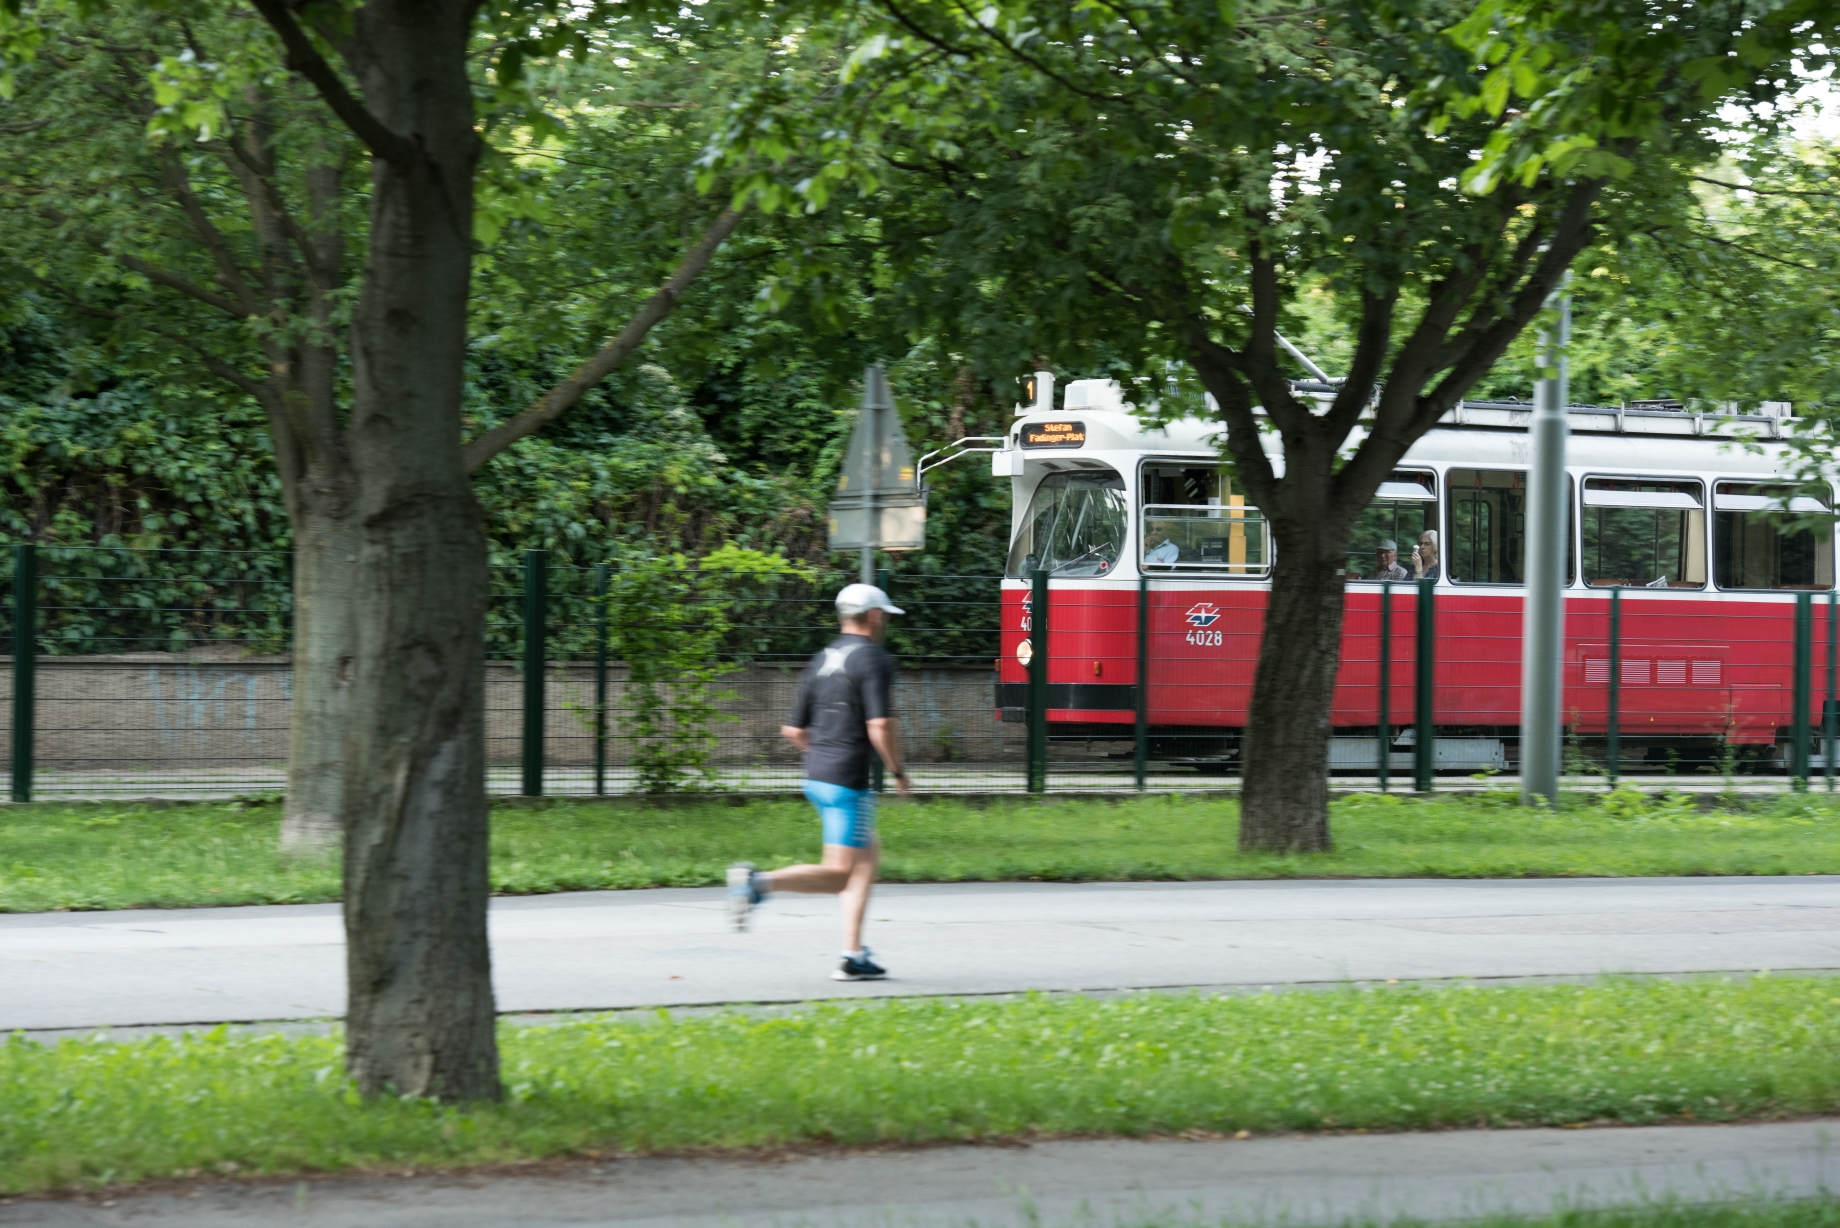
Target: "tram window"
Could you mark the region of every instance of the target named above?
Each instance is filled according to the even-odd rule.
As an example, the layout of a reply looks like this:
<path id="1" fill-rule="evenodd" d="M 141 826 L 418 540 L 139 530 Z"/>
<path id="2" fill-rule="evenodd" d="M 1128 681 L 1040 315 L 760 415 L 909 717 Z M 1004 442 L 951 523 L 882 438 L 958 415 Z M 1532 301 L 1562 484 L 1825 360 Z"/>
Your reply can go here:
<path id="1" fill-rule="evenodd" d="M 1407 580 L 1419 578 L 1411 556 L 1423 533 L 1436 529 L 1435 475 L 1429 472 L 1395 471 L 1381 485 L 1373 502 L 1359 515 L 1351 531 L 1347 547 L 1346 579 L 1352 580 Z M 1390 541 L 1394 547 L 1390 573 L 1385 574 L 1380 554 L 1381 546 Z"/>
<path id="2" fill-rule="evenodd" d="M 1141 470 L 1144 505 L 1141 519 L 1142 569 L 1149 574 L 1198 573 L 1262 576 L 1269 572 L 1271 550 L 1268 527 L 1261 513 L 1236 489 L 1232 478 L 1217 467 L 1150 463 Z"/>
<path id="3" fill-rule="evenodd" d="M 1831 513 L 1831 495 L 1817 498 L 1797 493 L 1794 487 L 1738 482 L 1718 482 L 1715 487 L 1714 578 L 1721 589 L 1830 589 L 1834 584 L 1833 534 L 1810 528 L 1783 528 L 1772 522 L 1771 513 Z"/>
<path id="4" fill-rule="evenodd" d="M 1702 484 L 1690 480 L 1587 478 L 1584 491 L 1583 538 L 1586 583 L 1591 586 L 1624 586 L 1658 588 L 1702 588 L 1706 580 L 1705 520 Z"/>
<path id="5" fill-rule="evenodd" d="M 1467 584 L 1522 584 L 1524 580 L 1527 483 L 1525 472 L 1453 469 L 1446 474 L 1448 528 L 1444 570 L 1453 582 Z M 1571 527 L 1572 482 L 1567 478 L 1567 584 L 1575 577 L 1575 564 Z"/>
<path id="6" fill-rule="evenodd" d="M 1114 470 L 1051 473 L 1037 486 L 1022 528 L 1011 550 L 1006 575 L 1016 579 L 1040 568 L 1059 576 L 1108 575 L 1117 563 L 1127 537 L 1128 515 L 1124 481 Z"/>

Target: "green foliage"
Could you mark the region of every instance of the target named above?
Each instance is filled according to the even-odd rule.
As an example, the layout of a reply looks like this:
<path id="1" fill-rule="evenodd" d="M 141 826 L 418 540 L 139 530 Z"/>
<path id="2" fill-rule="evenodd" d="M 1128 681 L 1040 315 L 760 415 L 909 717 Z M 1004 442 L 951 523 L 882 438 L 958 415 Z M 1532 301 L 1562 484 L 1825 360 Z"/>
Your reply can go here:
<path id="1" fill-rule="evenodd" d="M 162 449 L 191 454 L 196 474 L 231 513 L 250 479 L 264 483 L 263 519 L 210 543 L 255 549 L 287 544 L 263 415 L 223 373 L 258 379 L 269 363 L 259 343 L 280 335 L 340 339 L 350 296 L 336 297 L 328 320 L 237 321 L 170 284 L 175 276 L 210 293 L 224 288 L 192 216 L 149 186 L 183 173 L 199 208 L 236 259 L 252 263 L 256 236 L 224 131 L 224 99 L 257 85 L 270 108 L 276 191 L 348 247 L 360 246 L 366 187 L 345 143 L 307 95 L 284 90 L 263 23 L 235 0 L 191 10 L 182 24 L 164 9 L 97 10 L 47 1 L 30 8 L 57 56 L 21 66 L 20 124 L 0 127 L 0 204 L 15 239 L 0 256 L 0 281 L 19 292 L 2 323 L 20 322 L 0 349 L 0 392 L 44 419 L 43 440 L 58 439 L 57 397 L 79 407 L 130 380 L 147 414 L 170 425 L 159 438 L 119 432 L 121 466 L 146 467 L 140 483 L 156 503 L 193 499 L 191 485 L 168 473 Z M 478 479 L 496 563 L 538 545 L 580 565 L 648 553 L 700 555 L 729 543 L 817 563 L 826 559 L 822 513 L 866 362 L 889 360 L 920 443 L 1001 417 L 979 379 L 962 393 L 963 362 L 927 348 L 873 305 L 875 269 L 844 263 L 819 292 L 796 286 L 762 300 L 762 275 L 803 250 L 860 252 L 860 218 L 822 223 L 751 217 L 636 357 L 550 429 L 500 455 Z M 690 173 L 734 89 L 791 55 L 821 63 L 832 54 L 825 39 L 785 40 L 771 19 L 733 9 L 685 12 L 662 24 L 648 12 L 587 8 L 481 44 L 481 116 L 491 143 L 481 173 L 465 426 L 475 434 L 526 408 L 620 326 L 668 274 L 720 204 L 698 193 Z M 9 449 L 7 475 L 17 486 L 68 486 L 56 509 L 21 499 L 0 533 L 74 545 L 107 542 L 115 531 L 104 489 L 114 462 L 91 448 L 67 458 L 40 446 Z M 933 569 L 984 571 L 1008 525 L 1008 486 L 969 472 L 945 474 Z M 239 432 L 234 448 L 214 452 L 189 424 Z M 330 212 L 308 174 L 339 166 Z"/>
<path id="2" fill-rule="evenodd" d="M 719 789 L 711 759 L 718 745 L 715 723 L 739 719 L 722 712 L 719 705 L 728 695 L 711 687 L 731 667 L 721 659 L 734 631 L 731 617 L 743 588 L 768 577 L 803 578 L 806 573 L 781 557 L 727 545 L 704 556 L 695 566 L 682 554 L 641 558 L 625 564 L 611 574 L 606 596 L 610 652 L 625 664 L 618 724 L 644 793 Z"/>
<path id="3" fill-rule="evenodd" d="M 1019 1001 L 898 1000 L 874 1005 L 828 1005 L 787 1013 L 612 1018 L 502 1031 L 505 1104 L 450 1107 L 413 1099 L 362 1100 L 344 1074 L 340 1036 L 239 1035 L 226 1029 L 127 1042 L 73 1039 L 46 1046 L 14 1037 L 0 1047 L 0 1192 L 38 1191 L 206 1172 L 263 1174 L 387 1165 L 457 1165 L 561 1154 L 822 1143 L 909 1143 L 1065 1134 L 1130 1135 L 1728 1120 L 1833 1112 L 1840 1107 L 1840 1077 L 1830 1055 L 1840 1036 L 1835 980 L 1760 976 L 1745 982 L 1612 981 L 1590 986 L 1382 990 L 1247 996 L 1030 997 Z"/>
<path id="4" fill-rule="evenodd" d="M 890 881 L 1118 881 L 1343 877 L 1452 877 L 1840 874 L 1840 807 L 1821 794 L 1751 800 L 1751 807 L 1703 810 L 1687 795 L 1641 795 L 1627 786 L 1601 801 L 1579 797 L 1550 812 L 1520 808 L 1513 793 L 1430 800 L 1367 794 L 1334 802 L 1338 847 L 1329 855 L 1285 856 L 1240 853 L 1235 838 L 1236 805 L 1218 798 L 1171 795 L 1132 800 L 1016 799 L 974 804 L 945 797 L 883 806 L 884 878 Z M 34 805 L 0 813 L 0 912 L 315 901 L 338 898 L 338 870 L 281 860 L 276 849 L 277 811 L 203 804 L 153 810 L 131 805 Z M 562 799 L 542 810 L 495 810 L 491 872 L 494 891 L 508 894 L 720 884 L 727 865 L 739 856 L 769 868 L 812 860 L 818 837 L 808 804 L 764 797 L 740 806 L 721 803 L 652 806 Z"/>

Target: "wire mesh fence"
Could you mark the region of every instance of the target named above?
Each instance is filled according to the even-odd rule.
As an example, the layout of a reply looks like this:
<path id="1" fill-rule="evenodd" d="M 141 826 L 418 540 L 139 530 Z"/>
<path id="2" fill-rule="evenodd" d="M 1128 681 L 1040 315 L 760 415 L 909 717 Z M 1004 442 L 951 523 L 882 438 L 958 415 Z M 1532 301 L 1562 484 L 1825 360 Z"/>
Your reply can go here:
<path id="1" fill-rule="evenodd" d="M 832 597 L 853 576 L 685 570 L 668 558 L 594 567 L 552 566 L 541 551 L 515 565 L 492 567 L 486 619 L 485 712 L 488 789 L 497 795 L 796 789 L 800 774 L 797 752 L 778 734 L 806 660 L 838 633 Z M 291 697 L 291 578 L 287 554 L 41 548 L 0 552 L 0 589 L 11 597 L 0 617 L 0 743 L 10 747 L 6 786 L 13 798 L 194 797 L 272 794 L 285 788 Z M 1008 791 L 1023 788 L 1022 734 L 998 721 L 992 705 L 998 581 L 995 577 L 883 573 L 883 583 L 906 611 L 889 635 L 901 665 L 894 694 L 917 787 L 930 790 Z M 37 653 L 16 654 L 23 609 Z M 32 570 L 23 589 L 14 581 L 22 558 Z"/>
<path id="2" fill-rule="evenodd" d="M 1184 577 L 1071 582 L 890 572 L 878 577 L 904 611 L 888 641 L 901 663 L 894 699 L 916 788 L 988 792 L 1218 788 L 1241 775 L 1267 594 Z M 610 795 L 691 791 L 792 791 L 800 778 L 798 754 L 778 733 L 806 661 L 837 633 L 832 596 L 852 575 L 684 568 L 667 558 L 573 567 L 534 552 L 491 571 L 485 645 L 487 787 L 493 794 Z M 292 693 L 290 558 L 285 552 L 196 552 L 43 546 L 0 552 L 0 591 L 12 595 L 0 617 L 0 730 L 11 797 L 199 797 L 277 793 L 285 786 Z M 1564 698 L 1567 776 L 1575 783 L 1652 779 L 1815 781 L 1832 774 L 1840 613 L 1831 591 L 1706 595 L 1636 589 L 1573 589 L 1568 598 Z M 1328 769 L 1338 788 L 1468 787 L 1518 770 L 1520 598 L 1449 585 L 1354 583 L 1347 590 Z"/>

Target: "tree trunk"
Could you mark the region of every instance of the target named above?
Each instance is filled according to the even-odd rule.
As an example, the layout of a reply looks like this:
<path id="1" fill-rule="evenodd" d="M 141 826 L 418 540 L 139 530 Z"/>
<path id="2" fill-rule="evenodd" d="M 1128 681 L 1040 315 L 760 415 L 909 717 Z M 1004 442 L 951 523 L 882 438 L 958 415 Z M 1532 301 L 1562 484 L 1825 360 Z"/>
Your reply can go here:
<path id="1" fill-rule="evenodd" d="M 347 1060 L 362 1093 L 428 1096 L 452 1102 L 500 1095 L 486 918 L 488 891 L 483 725 L 483 647 L 487 573 L 485 535 L 461 457 L 461 399 L 470 270 L 473 179 L 479 147 L 465 57 L 474 5 L 463 0 L 372 0 L 358 10 L 346 54 L 360 76 L 365 106 L 393 139 L 374 141 L 369 250 L 351 337 L 353 376 L 352 455 L 359 486 L 356 573 L 356 656 L 346 740 L 344 905 L 348 946 Z"/>
<path id="2" fill-rule="evenodd" d="M 294 512 L 294 637 L 288 777 L 279 846 L 284 854 L 313 854 L 338 848 L 344 789 L 344 745 L 348 703 L 356 649 L 353 571 L 358 545 L 348 489 L 303 489 Z"/>
<path id="3" fill-rule="evenodd" d="M 1276 546 L 1271 590 L 1243 748 L 1240 847 L 1244 851 L 1321 852 L 1331 848 L 1328 814 L 1328 761 L 1331 703 L 1337 671 L 1344 606 L 1343 551 L 1347 528 L 1318 521 L 1289 519 L 1271 524 Z"/>

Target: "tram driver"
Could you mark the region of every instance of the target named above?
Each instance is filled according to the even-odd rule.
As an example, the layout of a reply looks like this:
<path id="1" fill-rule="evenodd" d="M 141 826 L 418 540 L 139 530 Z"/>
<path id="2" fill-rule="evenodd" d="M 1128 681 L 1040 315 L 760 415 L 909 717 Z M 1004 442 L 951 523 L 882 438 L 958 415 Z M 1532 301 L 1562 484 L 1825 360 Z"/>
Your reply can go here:
<path id="1" fill-rule="evenodd" d="M 1144 564 L 1167 566 L 1177 563 L 1180 556 L 1180 549 L 1169 537 L 1168 523 L 1164 520 L 1152 520 L 1146 523 Z"/>
<path id="2" fill-rule="evenodd" d="M 1377 569 L 1372 579 L 1379 581 L 1404 581 L 1411 578 L 1411 573 L 1398 563 L 1398 545 L 1393 539 L 1383 539 L 1378 542 L 1376 550 Z"/>

